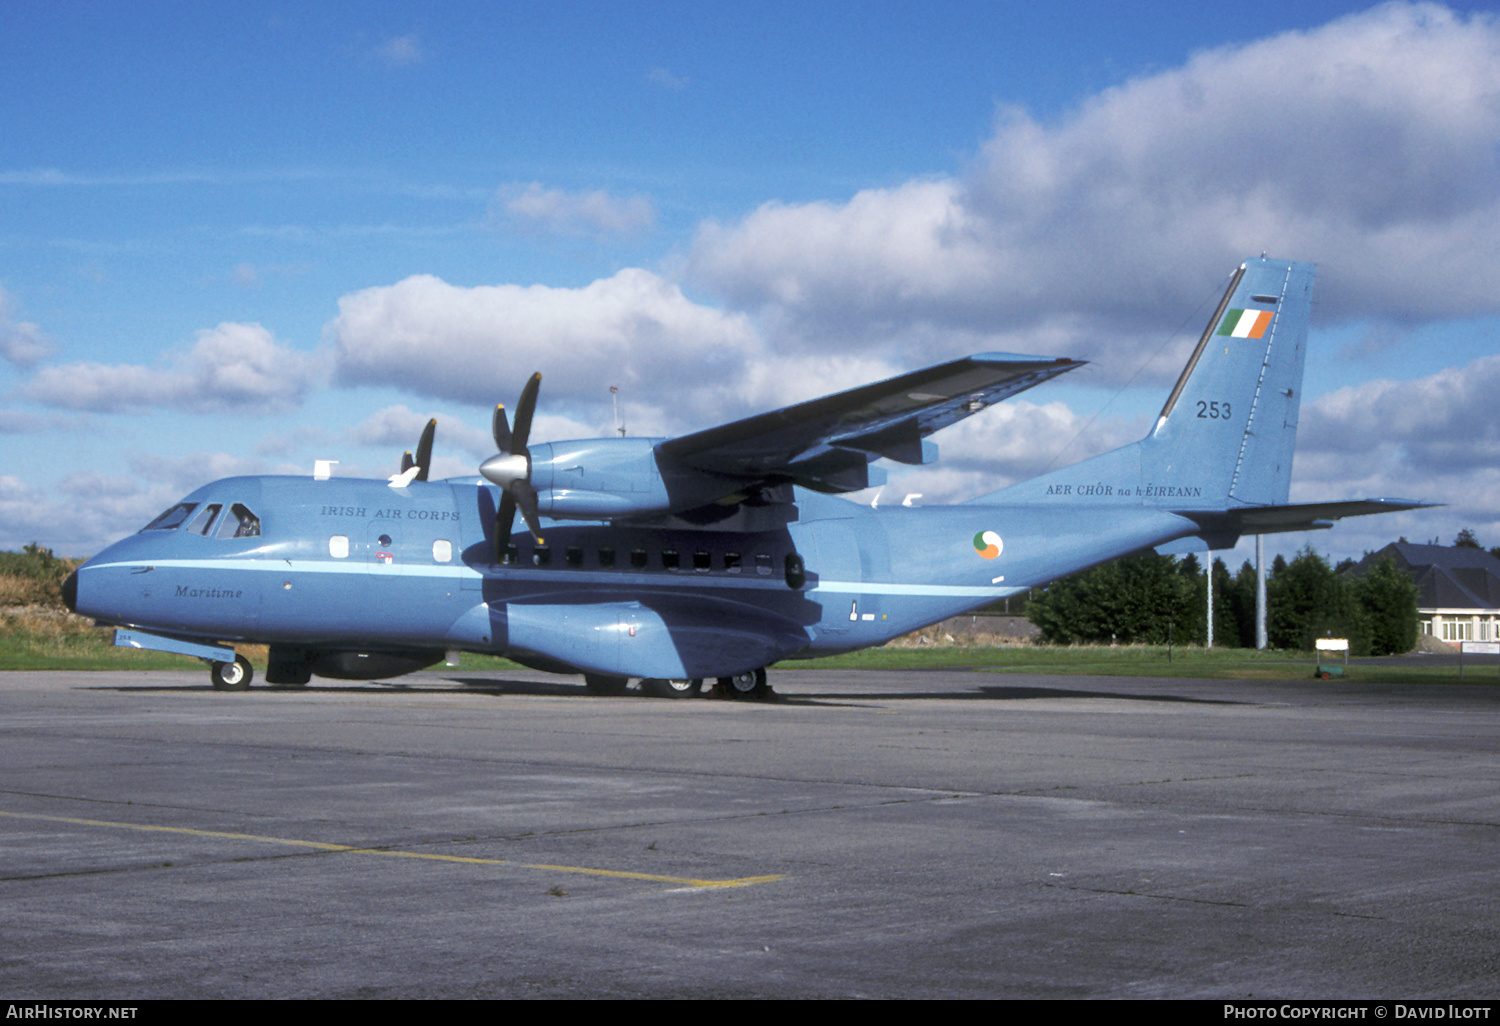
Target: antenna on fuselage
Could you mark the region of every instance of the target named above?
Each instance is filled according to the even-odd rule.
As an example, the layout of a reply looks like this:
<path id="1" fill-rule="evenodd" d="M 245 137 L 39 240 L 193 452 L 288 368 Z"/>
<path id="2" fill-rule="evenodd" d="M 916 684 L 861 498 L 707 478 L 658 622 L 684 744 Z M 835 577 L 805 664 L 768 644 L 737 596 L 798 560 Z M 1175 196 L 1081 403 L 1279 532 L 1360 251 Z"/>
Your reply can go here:
<path id="1" fill-rule="evenodd" d="M 618 387 L 611 385 L 610 389 L 612 400 L 615 429 L 622 438 L 626 436 L 626 428 L 621 422 L 618 407 Z"/>

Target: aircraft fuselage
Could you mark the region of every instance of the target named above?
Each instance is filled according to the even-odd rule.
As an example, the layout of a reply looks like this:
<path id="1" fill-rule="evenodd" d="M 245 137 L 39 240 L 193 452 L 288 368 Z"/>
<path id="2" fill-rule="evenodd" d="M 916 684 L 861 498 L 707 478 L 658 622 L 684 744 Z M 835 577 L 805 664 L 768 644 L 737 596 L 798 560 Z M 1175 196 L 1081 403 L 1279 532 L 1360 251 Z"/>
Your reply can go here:
<path id="1" fill-rule="evenodd" d="M 176 637 L 270 644 L 313 653 L 474 651 L 504 654 L 543 668 L 621 676 L 695 678 L 730 676 L 788 658 L 832 654 L 874 645 L 1117 554 L 1192 532 L 1190 521 L 1154 509 L 1120 507 L 1101 521 L 1100 509 L 980 506 L 878 509 L 797 489 L 793 503 L 737 507 L 717 523 L 547 522 L 544 546 L 528 534 L 517 535 L 501 563 L 494 562 L 492 543 L 498 489 L 468 481 L 413 482 L 399 489 L 372 480 L 242 476 L 209 484 L 182 500 L 193 507 L 176 527 L 148 529 L 122 540 L 89 562 L 76 583 L 76 608 L 102 621 Z M 236 508 L 255 514 L 257 534 L 233 538 L 224 526 Z M 215 506 L 214 521 L 195 526 Z"/>

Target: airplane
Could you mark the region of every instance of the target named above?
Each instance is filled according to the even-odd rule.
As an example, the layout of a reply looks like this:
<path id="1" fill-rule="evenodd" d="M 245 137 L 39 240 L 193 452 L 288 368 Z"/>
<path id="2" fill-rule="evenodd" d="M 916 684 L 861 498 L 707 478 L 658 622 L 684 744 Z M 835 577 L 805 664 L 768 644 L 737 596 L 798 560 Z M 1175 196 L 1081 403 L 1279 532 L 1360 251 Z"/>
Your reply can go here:
<path id="1" fill-rule="evenodd" d="M 497 451 L 473 477 L 428 480 L 435 420 L 389 480 L 336 478 L 322 462 L 312 477 L 244 475 L 207 484 L 80 566 L 64 583 L 67 606 L 117 630 L 115 644 L 194 655 L 208 662 L 214 688 L 247 688 L 253 668 L 232 644 L 268 644 L 267 684 L 304 686 L 313 676 L 370 681 L 409 673 L 465 651 L 501 655 L 534 669 L 578 675 L 595 695 L 619 695 L 634 677 L 648 696 L 690 698 L 711 678 L 731 697 L 764 698 L 771 664 L 867 648 L 1125 554 L 1230 548 L 1244 535 L 1328 528 L 1339 518 L 1429 506 L 1400 498 L 1288 504 L 1314 271 L 1312 264 L 1261 257 L 1241 264 L 1149 432 L 1137 442 L 954 506 L 865 505 L 840 496 L 884 483 L 878 459 L 922 465 L 938 458 L 929 435 L 1083 364 L 1075 360 L 985 352 L 672 439 L 613 437 L 531 444 L 530 430 L 542 376 L 527 381 L 512 425 L 502 404 L 491 421 Z"/>

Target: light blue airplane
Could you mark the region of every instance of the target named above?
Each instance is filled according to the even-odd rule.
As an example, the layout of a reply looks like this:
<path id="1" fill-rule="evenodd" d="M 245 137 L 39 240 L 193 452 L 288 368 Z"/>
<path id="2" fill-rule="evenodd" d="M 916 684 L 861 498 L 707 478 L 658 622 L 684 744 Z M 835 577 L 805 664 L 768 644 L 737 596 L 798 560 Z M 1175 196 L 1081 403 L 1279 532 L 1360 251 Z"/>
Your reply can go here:
<path id="1" fill-rule="evenodd" d="M 734 697 L 764 697 L 769 664 L 865 648 L 1130 552 L 1228 549 L 1243 535 L 1324 528 L 1340 517 L 1417 508 L 1425 503 L 1390 499 L 1288 504 L 1313 277 L 1312 264 L 1260 258 L 1241 265 L 1148 435 L 1138 442 L 959 505 L 868 507 L 836 496 L 884 482 L 878 458 L 916 465 L 937 459 L 932 433 L 1078 366 L 1079 361 L 984 353 L 674 439 L 604 438 L 530 445 L 539 374 L 524 389 L 513 429 L 500 406 L 492 424 L 499 453 L 480 467 L 482 477 L 427 481 L 435 421 L 390 481 L 281 476 L 235 477 L 208 484 L 81 566 L 64 584 L 68 606 L 117 627 L 116 644 L 184 653 L 206 659 L 216 688 L 247 687 L 252 667 L 224 643 L 269 644 L 268 683 L 306 684 L 312 676 L 372 680 L 414 671 L 457 651 L 499 654 L 536 669 L 581 675 L 595 694 L 619 694 L 636 677 L 647 694 L 685 698 L 714 678 Z M 512 533 L 518 511 L 529 531 Z"/>

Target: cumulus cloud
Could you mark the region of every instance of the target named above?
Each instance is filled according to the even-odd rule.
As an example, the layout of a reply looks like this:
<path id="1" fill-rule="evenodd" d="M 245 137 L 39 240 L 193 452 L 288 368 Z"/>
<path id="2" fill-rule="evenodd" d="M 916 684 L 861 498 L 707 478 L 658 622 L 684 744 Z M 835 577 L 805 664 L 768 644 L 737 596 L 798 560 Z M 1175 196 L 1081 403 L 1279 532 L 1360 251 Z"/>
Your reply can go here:
<path id="1" fill-rule="evenodd" d="M 581 288 L 504 285 L 463 288 L 426 274 L 344 296 L 339 303 L 340 314 L 327 328 L 335 348 L 338 378 L 345 383 L 389 385 L 422 394 L 489 406 L 499 401 L 511 405 L 531 371 L 543 372 L 543 403 L 579 396 L 605 402 L 610 384 L 628 388 L 643 382 L 664 391 L 676 384 L 683 402 L 713 402 L 707 395 L 741 377 L 749 359 L 760 352 L 760 340 L 746 317 L 690 302 L 676 285 L 642 269 L 626 269 Z"/>
<path id="2" fill-rule="evenodd" d="M 1338 528 L 1342 546 L 1376 548 L 1402 533 L 1415 542 L 1440 537 L 1445 545 L 1464 525 L 1476 529 L 1487 546 L 1500 543 L 1500 474 L 1492 455 L 1500 443 L 1500 429 L 1493 414 L 1493 394 L 1500 385 L 1500 356 L 1489 356 L 1412 381 L 1375 380 L 1323 395 L 1303 408 L 1292 492 L 1293 502 L 1348 497 L 1400 497 L 1447 504 L 1445 508 L 1366 520 L 1351 520 Z"/>
<path id="3" fill-rule="evenodd" d="M 1004 336 L 1059 323 L 1047 351 L 1098 357 L 1106 347 L 1140 343 L 1176 326 L 1241 259 L 1260 253 L 1316 261 L 1332 269 L 1320 286 L 1321 314 L 1398 317 L 1473 315 L 1498 309 L 1492 270 L 1500 260 L 1500 25 L 1490 16 L 1459 17 L 1441 6 L 1393 4 L 1310 30 L 1198 53 L 1180 68 L 1129 81 L 1094 97 L 1057 123 L 1043 124 L 1017 109 L 1002 110 L 994 133 L 962 176 L 863 191 L 844 203 L 766 204 L 736 223 L 702 225 L 688 260 L 688 276 L 734 303 L 831 343 L 868 345 L 895 326 L 925 323 Z"/>
<path id="4" fill-rule="evenodd" d="M 0 357 L 20 367 L 32 367 L 52 351 L 52 343 L 36 324 L 17 320 L 13 312 L 14 304 L 4 289 L 0 289 Z"/>
<path id="5" fill-rule="evenodd" d="M 166 367 L 85 362 L 45 367 L 20 392 L 28 399 L 58 407 L 99 412 L 121 412 L 160 407 L 194 410 L 232 409 L 242 412 L 272 412 L 296 405 L 320 375 L 316 358 L 280 345 L 262 325 L 226 322 L 211 330 L 201 331 L 191 349 L 172 358 Z"/>
<path id="6" fill-rule="evenodd" d="M 1409 475 L 1441 468 L 1460 473 L 1494 465 L 1494 454 L 1500 446 L 1500 425 L 1494 415 L 1494 397 L 1500 386 L 1500 356 L 1489 356 L 1413 381 L 1375 380 L 1344 388 L 1318 398 L 1303 416 L 1300 437 L 1307 453 L 1366 463 L 1373 439 L 1386 448 L 1380 461 L 1389 471 Z"/>
<path id="7" fill-rule="evenodd" d="M 655 207 L 645 196 L 618 197 L 602 190 L 587 192 L 572 192 L 545 187 L 537 181 L 526 185 L 514 184 L 499 189 L 492 207 L 492 217 L 522 227 L 560 234 L 631 235 L 650 229 L 655 221 Z"/>

